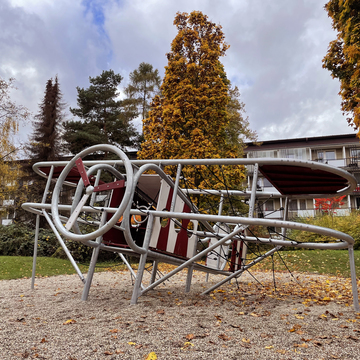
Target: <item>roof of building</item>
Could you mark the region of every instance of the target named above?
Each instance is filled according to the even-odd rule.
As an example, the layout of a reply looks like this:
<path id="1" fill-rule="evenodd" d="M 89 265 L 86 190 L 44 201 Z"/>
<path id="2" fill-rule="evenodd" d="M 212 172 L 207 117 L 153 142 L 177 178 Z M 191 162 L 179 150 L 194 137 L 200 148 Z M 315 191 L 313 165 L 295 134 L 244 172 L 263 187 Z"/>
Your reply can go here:
<path id="1" fill-rule="evenodd" d="M 350 134 L 332 135 L 325 136 L 308 137 L 289 139 L 270 140 L 261 142 L 260 146 L 251 142 L 246 143 L 247 147 L 244 152 L 255 151 L 262 151 L 267 150 L 287 148 L 314 147 L 319 148 L 323 147 L 336 146 L 351 145 L 356 146 L 360 146 L 359 139 L 355 133 Z"/>

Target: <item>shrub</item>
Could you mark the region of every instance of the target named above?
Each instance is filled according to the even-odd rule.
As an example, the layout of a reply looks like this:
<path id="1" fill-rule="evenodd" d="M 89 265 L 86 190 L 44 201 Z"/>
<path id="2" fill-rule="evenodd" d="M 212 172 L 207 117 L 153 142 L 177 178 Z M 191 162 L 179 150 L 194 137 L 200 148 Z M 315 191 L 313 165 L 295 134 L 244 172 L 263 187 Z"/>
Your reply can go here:
<path id="1" fill-rule="evenodd" d="M 35 231 L 32 227 L 28 225 L 15 223 L 7 226 L 0 226 L 0 255 L 15 256 L 33 256 L 35 235 Z M 56 250 L 58 246 L 58 243 L 56 238 L 52 231 L 48 229 L 39 229 L 38 248 L 38 256 L 51 256 Z"/>
<path id="2" fill-rule="evenodd" d="M 0 225 L 0 256 L 33 256 L 35 236 L 35 230 L 32 226 L 20 223 L 17 223 L 6 226 Z M 66 255 L 59 243 L 55 235 L 51 229 L 46 229 L 40 228 L 39 233 L 37 254 L 38 256 L 66 258 Z M 79 262 L 87 262 L 91 259 L 92 251 L 93 249 L 80 243 L 71 241 L 65 241 L 67 247 L 75 260 Z M 117 257 L 113 253 L 102 251 L 99 256 L 99 260 L 106 261 L 115 259 Z"/>
<path id="3" fill-rule="evenodd" d="M 320 226 L 329 228 L 340 231 L 349 235 L 353 237 L 355 241 L 354 248 L 356 250 L 360 249 L 360 211 L 353 211 L 350 215 L 346 216 L 337 216 L 325 215 L 314 217 L 301 218 L 297 218 L 296 221 L 308 224 Z M 295 240 L 303 242 L 333 242 L 338 239 L 303 231 L 297 230 L 293 230 L 288 233 L 289 237 Z"/>

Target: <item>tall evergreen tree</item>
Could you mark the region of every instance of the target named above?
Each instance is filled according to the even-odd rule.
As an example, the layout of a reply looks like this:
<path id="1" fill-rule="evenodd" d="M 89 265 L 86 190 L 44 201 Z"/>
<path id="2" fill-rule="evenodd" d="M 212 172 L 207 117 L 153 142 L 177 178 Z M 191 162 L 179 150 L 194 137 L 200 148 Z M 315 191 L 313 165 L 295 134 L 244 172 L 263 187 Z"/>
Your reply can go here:
<path id="1" fill-rule="evenodd" d="M 20 206 L 23 201 L 34 202 L 41 202 L 46 181 L 41 177 L 33 173 L 32 166 L 35 162 L 60 160 L 61 152 L 61 126 L 65 116 L 64 111 L 65 105 L 62 101 L 62 96 L 57 75 L 54 79 L 50 78 L 47 82 L 43 99 L 39 105 L 39 111 L 35 116 L 33 124 L 33 132 L 29 138 L 29 144 L 24 148 L 29 158 L 29 162 L 24 167 L 24 172 L 22 178 L 22 186 L 18 193 L 18 197 L 16 213 L 16 219 L 26 220 L 32 222 L 35 220 L 33 215 L 23 210 Z M 41 218 L 41 227 L 46 226 L 46 220 Z"/>
<path id="2" fill-rule="evenodd" d="M 64 125 L 65 132 L 63 136 L 66 143 L 66 148 L 73 153 L 76 153 L 87 147 L 100 143 L 109 144 L 113 144 L 120 147 L 132 146 L 136 145 L 138 133 L 131 122 L 136 116 L 136 111 L 128 100 L 121 100 L 118 98 L 119 94 L 118 87 L 122 80 L 122 78 L 119 74 L 115 74 L 113 70 L 109 70 L 96 77 L 88 77 L 91 84 L 87 89 L 77 87 L 78 94 L 77 101 L 78 108 L 70 108 L 71 113 L 81 119 L 65 122 Z"/>
<path id="3" fill-rule="evenodd" d="M 129 77 L 130 81 L 129 85 L 125 89 L 125 93 L 129 99 L 133 99 L 139 110 L 140 115 L 142 116 L 142 120 L 146 118 L 150 109 L 150 103 L 154 96 L 159 93 L 161 82 L 161 77 L 160 77 L 157 69 L 154 70 L 152 65 L 147 63 L 142 62 L 137 69 L 130 73 Z"/>
<path id="4" fill-rule="evenodd" d="M 157 158 L 234 158 L 242 155 L 243 143 L 235 142 L 239 135 L 244 133 L 248 126 L 241 115 L 243 104 L 239 102 L 236 90 L 230 91 L 231 87 L 220 59 L 225 53 L 229 46 L 225 43 L 225 38 L 221 27 L 209 21 L 207 16 L 196 10 L 190 14 L 178 12 L 173 23 L 179 31 L 171 45 L 171 52 L 167 54 L 168 64 L 165 68 L 165 75 L 161 88 L 161 95 L 154 98 L 148 118 L 143 121 L 143 130 L 144 140 L 139 156 L 144 159 Z M 235 167 L 227 172 L 230 186 L 238 186 L 245 177 L 243 167 Z M 195 186 L 201 186 L 192 170 L 184 174 L 193 180 Z"/>
<path id="5" fill-rule="evenodd" d="M 30 143 L 27 147 L 28 152 L 32 162 L 57 160 L 60 156 L 61 150 L 61 140 L 60 127 L 64 118 L 64 103 L 62 103 L 62 97 L 57 76 L 56 75 L 55 80 L 49 79 L 46 84 L 45 94 L 43 100 L 39 106 L 39 112 L 35 117 L 33 133 L 30 138 Z"/>

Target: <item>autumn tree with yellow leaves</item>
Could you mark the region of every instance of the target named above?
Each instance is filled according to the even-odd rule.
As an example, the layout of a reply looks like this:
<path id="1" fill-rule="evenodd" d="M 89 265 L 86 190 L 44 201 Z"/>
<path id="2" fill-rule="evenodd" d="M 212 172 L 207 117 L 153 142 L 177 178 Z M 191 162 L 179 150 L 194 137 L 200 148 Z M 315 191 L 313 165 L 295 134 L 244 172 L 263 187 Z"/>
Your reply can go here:
<path id="1" fill-rule="evenodd" d="M 25 107 L 15 104 L 11 99 L 9 94 L 11 89 L 14 88 L 14 80 L 12 77 L 7 81 L 1 78 L 0 79 L 0 131 L 1 135 L 0 140 L 0 201 L 13 199 L 19 185 L 20 169 L 19 165 L 15 162 L 18 149 L 15 147 L 13 139 L 14 135 L 18 132 L 20 123 L 26 120 L 29 116 L 29 112 Z"/>
<path id="2" fill-rule="evenodd" d="M 325 6 L 329 16 L 332 20 L 332 25 L 337 34 L 337 39 L 330 42 L 327 54 L 323 60 L 323 67 L 329 70 L 333 78 L 339 79 L 340 83 L 340 90 L 339 94 L 342 99 L 341 107 L 344 115 L 346 115 L 348 123 L 358 129 L 360 126 L 360 2 L 357 0 L 331 0 Z"/>
<path id="3" fill-rule="evenodd" d="M 177 13 L 174 22 L 178 32 L 171 45 L 171 51 L 167 54 L 168 64 L 165 68 L 165 75 L 161 88 L 161 95 L 154 98 L 151 107 L 148 118 L 143 120 L 143 129 L 144 141 L 138 156 L 143 159 L 177 158 L 181 159 L 200 158 L 233 158 L 242 157 L 244 146 L 242 135 L 255 140 L 255 134 L 249 130 L 247 119 L 243 118 L 244 105 L 240 102 L 237 88 L 232 88 L 220 59 L 225 53 L 229 46 L 225 41 L 221 26 L 209 21 L 207 16 L 198 11 L 190 13 Z M 239 166 L 223 170 L 226 174 L 228 185 L 238 188 L 245 177 L 244 167 Z M 187 178 L 193 180 L 193 185 L 197 187 L 208 187 L 210 182 L 215 189 L 223 187 L 218 180 L 208 178 L 206 182 L 198 177 L 192 169 L 183 169 Z"/>

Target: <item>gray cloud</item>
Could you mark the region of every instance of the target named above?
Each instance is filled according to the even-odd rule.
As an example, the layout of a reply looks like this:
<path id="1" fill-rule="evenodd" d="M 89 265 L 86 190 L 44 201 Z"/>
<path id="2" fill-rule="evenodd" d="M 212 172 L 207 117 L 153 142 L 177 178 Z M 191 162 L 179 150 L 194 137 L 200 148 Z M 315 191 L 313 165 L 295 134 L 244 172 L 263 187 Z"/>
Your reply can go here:
<path id="1" fill-rule="evenodd" d="M 251 127 L 257 131 L 261 140 L 291 137 L 313 136 L 353 132 L 340 112 L 339 83 L 331 79 L 330 73 L 322 68 L 322 59 L 326 53 L 329 42 L 336 36 L 331 27 L 331 22 L 323 8 L 325 0 L 280 0 L 276 1 L 244 0 L 213 1 L 207 0 L 180 0 L 176 2 L 161 0 L 76 0 L 64 0 L 57 2 L 46 0 L 3 0 L 0 6 L 0 25 L 3 30 L 0 36 L 0 77 L 15 76 L 19 90 L 12 94 L 17 102 L 36 112 L 44 91 L 46 80 L 58 74 L 65 101 L 73 107 L 76 103 L 76 86 L 88 86 L 88 77 L 100 74 L 102 70 L 111 68 L 122 74 L 125 86 L 129 72 L 135 69 L 141 61 L 149 62 L 163 74 L 166 63 L 166 54 L 176 33 L 173 21 L 176 12 L 199 10 L 208 15 L 210 20 L 222 25 L 227 41 L 231 46 L 222 61 L 233 84 L 238 86 L 245 104 Z"/>

